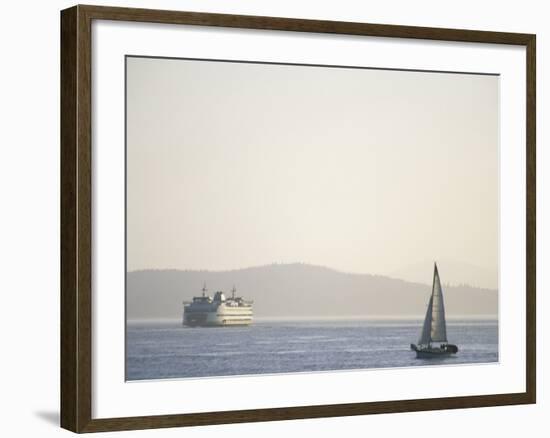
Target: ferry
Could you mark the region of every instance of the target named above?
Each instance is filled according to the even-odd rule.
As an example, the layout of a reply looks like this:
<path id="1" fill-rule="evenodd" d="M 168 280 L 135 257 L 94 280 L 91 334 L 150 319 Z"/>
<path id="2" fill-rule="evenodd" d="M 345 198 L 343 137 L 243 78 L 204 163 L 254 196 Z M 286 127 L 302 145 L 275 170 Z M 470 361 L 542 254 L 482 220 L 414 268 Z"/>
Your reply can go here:
<path id="1" fill-rule="evenodd" d="M 202 295 L 193 297 L 192 302 L 184 301 L 183 326 L 196 327 L 239 326 L 247 326 L 251 324 L 253 319 L 253 301 L 243 299 L 242 297 L 236 296 L 236 289 L 234 286 L 231 291 L 231 297 L 226 297 L 222 291 L 216 291 L 213 297 L 207 294 L 206 283 L 202 289 Z"/>

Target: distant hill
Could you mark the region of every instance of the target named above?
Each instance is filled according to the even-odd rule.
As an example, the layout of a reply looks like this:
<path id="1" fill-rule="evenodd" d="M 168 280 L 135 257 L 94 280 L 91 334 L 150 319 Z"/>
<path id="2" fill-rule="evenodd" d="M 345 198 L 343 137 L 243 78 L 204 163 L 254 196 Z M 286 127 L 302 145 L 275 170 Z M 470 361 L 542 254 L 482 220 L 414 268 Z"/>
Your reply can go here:
<path id="1" fill-rule="evenodd" d="M 498 271 L 495 269 L 483 268 L 472 264 L 446 259 L 438 259 L 437 263 L 444 278 L 446 283 L 453 285 L 458 285 L 465 284 L 476 287 L 485 288 L 496 288 L 498 284 Z M 389 276 L 393 278 L 397 278 L 412 282 L 416 282 L 426 284 L 431 284 L 432 278 L 428 275 L 433 268 L 433 260 L 424 260 L 416 263 L 404 266 L 390 273 Z"/>
<path id="2" fill-rule="evenodd" d="M 431 286 L 381 276 L 343 273 L 328 268 L 298 263 L 294 264 L 278 264 L 221 272 L 208 271 L 146 270 L 129 272 L 127 276 L 127 319 L 181 318 L 183 300 L 191 300 L 194 295 L 199 295 L 204 282 L 212 295 L 217 289 L 228 293 L 234 284 L 237 288 L 237 294 L 253 300 L 255 316 L 264 317 L 332 317 L 363 316 L 367 317 L 386 316 L 402 317 L 423 315 L 431 292 Z M 497 294 L 495 290 L 475 288 L 468 286 L 443 286 L 447 316 L 497 315 Z"/>

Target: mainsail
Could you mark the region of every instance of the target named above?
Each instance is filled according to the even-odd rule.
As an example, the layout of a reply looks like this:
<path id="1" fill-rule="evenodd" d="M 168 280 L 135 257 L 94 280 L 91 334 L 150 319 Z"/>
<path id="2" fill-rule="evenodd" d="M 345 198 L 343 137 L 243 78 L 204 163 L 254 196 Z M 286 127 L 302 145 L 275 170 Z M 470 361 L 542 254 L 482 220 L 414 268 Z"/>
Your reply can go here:
<path id="1" fill-rule="evenodd" d="M 445 317 L 444 304 L 441 285 L 437 267 L 437 265 L 434 265 L 434 274 L 432 292 L 428 306 L 420 339 L 418 342 L 421 345 L 428 345 L 432 342 L 447 342 L 446 326 Z"/>

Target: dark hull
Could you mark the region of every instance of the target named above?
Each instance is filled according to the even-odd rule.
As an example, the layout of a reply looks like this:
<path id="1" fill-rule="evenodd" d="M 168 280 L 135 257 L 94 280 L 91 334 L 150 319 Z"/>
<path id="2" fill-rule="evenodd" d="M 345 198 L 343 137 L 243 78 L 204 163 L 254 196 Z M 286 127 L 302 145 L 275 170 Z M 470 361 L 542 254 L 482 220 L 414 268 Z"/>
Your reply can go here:
<path id="1" fill-rule="evenodd" d="M 452 356 L 458 352 L 458 348 L 452 344 L 447 344 L 441 347 L 419 347 L 411 343 L 411 349 L 416 352 L 416 358 L 424 359 L 441 358 Z"/>
<path id="2" fill-rule="evenodd" d="M 448 357 L 454 355 L 455 353 L 444 351 L 423 351 L 417 350 L 416 353 L 416 357 L 420 359 L 428 359 L 437 358 Z"/>

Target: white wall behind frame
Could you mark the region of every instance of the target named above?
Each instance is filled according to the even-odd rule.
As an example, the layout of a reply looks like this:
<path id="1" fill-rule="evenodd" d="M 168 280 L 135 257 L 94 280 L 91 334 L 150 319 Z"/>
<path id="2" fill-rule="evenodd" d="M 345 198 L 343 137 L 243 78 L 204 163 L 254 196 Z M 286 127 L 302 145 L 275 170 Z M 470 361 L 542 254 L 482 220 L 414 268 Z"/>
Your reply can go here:
<path id="1" fill-rule="evenodd" d="M 2 119 L 0 173 L 2 208 L 0 227 L 3 311 L 0 320 L 3 344 L 0 371 L 4 379 L 0 402 L 4 413 L 0 427 L 3 436 L 72 436 L 55 425 L 58 414 L 59 254 L 59 85 L 59 10 L 75 3 L 57 0 L 49 2 L 12 2 L 4 4 L 1 45 L 3 54 L 0 87 Z M 88 3 L 170 9 L 183 9 L 219 12 L 449 27 L 455 27 L 537 33 L 538 97 L 538 292 L 538 349 L 539 371 L 548 363 L 548 348 L 542 349 L 542 344 L 549 334 L 549 325 L 541 317 L 550 311 L 543 292 L 545 274 L 550 268 L 542 253 L 550 243 L 542 225 L 550 213 L 546 205 L 548 179 L 543 177 L 542 166 L 550 166 L 548 155 L 542 150 L 547 138 L 544 122 L 550 95 L 543 78 L 550 74 L 548 66 L 549 46 L 548 14 L 546 3 L 537 1 L 509 2 L 466 0 L 457 4 L 434 1 L 399 1 L 373 2 L 349 1 L 250 1 L 196 0 L 192 1 L 110 0 Z M 514 437 L 524 435 L 546 437 L 549 387 L 543 372 L 538 371 L 539 392 L 537 405 L 310 420 L 135 432 L 109 433 L 102 435 L 109 437 L 159 436 L 218 437 L 271 437 L 309 435 L 328 437 L 344 434 L 355 436 L 422 437 L 424 425 L 445 429 L 446 437 L 483 436 Z"/>

